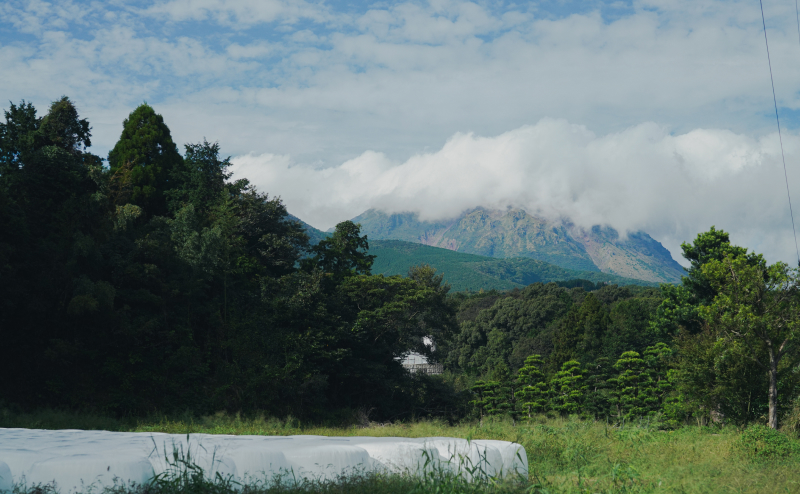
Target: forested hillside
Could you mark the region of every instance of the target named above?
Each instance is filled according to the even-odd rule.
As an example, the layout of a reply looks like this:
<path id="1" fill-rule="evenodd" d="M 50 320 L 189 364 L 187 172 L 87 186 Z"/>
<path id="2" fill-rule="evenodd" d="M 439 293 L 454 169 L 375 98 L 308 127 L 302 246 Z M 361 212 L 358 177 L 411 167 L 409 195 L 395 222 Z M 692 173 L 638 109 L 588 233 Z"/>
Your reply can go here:
<path id="1" fill-rule="evenodd" d="M 493 260 L 400 242 L 370 243 L 357 224 L 346 220 L 311 244 L 305 226 L 288 214 L 283 204 L 243 179 L 233 181 L 216 142 L 184 144 L 181 154 L 161 116 L 145 103 L 131 112 L 106 163 L 90 151 L 91 127 L 67 97 L 55 101 L 42 117 L 30 103 L 11 105 L 0 128 L 0 340 L 4 345 L 0 404 L 29 409 L 49 407 L 136 417 L 153 413 L 247 412 L 315 420 L 341 419 L 361 410 L 382 421 L 434 415 L 452 420 L 500 415 L 521 419 L 538 414 L 582 416 L 617 423 L 645 418 L 666 427 L 714 420 L 738 424 L 762 420 L 775 429 L 781 420 L 800 422 L 800 350 L 800 296 L 797 271 L 730 243 L 727 233 L 713 228 L 681 246 L 690 266 L 680 285 L 618 286 L 626 281 L 597 271 L 574 274 L 583 280 L 549 282 L 573 275 L 567 270 L 530 259 Z M 413 350 L 445 365 L 444 376 L 410 375 L 398 361 Z M 506 281 L 513 290 L 452 293 L 442 274 L 425 263 L 436 264 L 457 283 L 482 283 L 489 279 Z M 385 264 L 379 268 L 394 275 L 375 274 L 374 251 Z M 434 340 L 435 348 L 424 345 L 424 336 Z M 409 268 L 408 258 L 425 262 Z"/>
<path id="2" fill-rule="evenodd" d="M 370 240 L 370 253 L 375 256 L 372 272 L 387 275 L 405 274 L 412 266 L 423 264 L 431 265 L 442 275 L 453 291 L 505 290 L 524 287 L 532 283 L 541 282 L 556 282 L 580 279 L 596 283 L 609 283 L 623 285 L 657 286 L 656 283 L 621 277 L 596 271 L 574 271 L 541 261 L 528 258 L 500 259 L 457 252 L 446 249 L 414 243 L 395 240 Z"/>
<path id="3" fill-rule="evenodd" d="M 583 287 L 567 289 L 554 284 L 538 283 L 506 293 L 458 294 L 460 333 L 441 349 L 448 368 L 474 377 L 471 403 L 480 416 L 491 415 L 579 414 L 588 417 L 618 422 L 645 417 L 661 421 L 662 426 L 713 422 L 743 424 L 761 420 L 776 429 L 781 419 L 798 426 L 800 383 L 796 369 L 800 361 L 800 300 L 797 271 L 780 262 L 768 266 L 762 256 L 730 244 L 727 233 L 712 228 L 682 248 L 691 268 L 679 287 L 665 283 L 661 288 L 602 286 L 588 293 Z"/>

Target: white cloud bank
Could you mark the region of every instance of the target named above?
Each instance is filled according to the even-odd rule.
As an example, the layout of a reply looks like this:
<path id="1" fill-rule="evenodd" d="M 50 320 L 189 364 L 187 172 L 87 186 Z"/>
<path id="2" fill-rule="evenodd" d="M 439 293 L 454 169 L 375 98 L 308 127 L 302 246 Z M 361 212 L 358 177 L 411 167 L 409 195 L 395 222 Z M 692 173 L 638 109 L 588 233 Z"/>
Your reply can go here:
<path id="1" fill-rule="evenodd" d="M 648 122 L 617 133 L 599 136 L 584 127 L 563 120 L 545 119 L 490 138 L 457 132 L 438 151 L 416 155 L 401 163 L 393 162 L 380 152 L 368 151 L 340 165 L 322 169 L 293 163 L 290 156 L 269 154 L 239 156 L 233 160 L 235 177 L 247 177 L 262 190 L 282 197 L 291 212 L 315 226 L 324 229 L 373 207 L 390 212 L 415 211 L 427 220 L 454 217 L 467 208 L 481 206 L 492 208 L 517 207 L 549 217 L 567 217 L 584 227 L 602 223 L 623 231 L 644 230 L 663 243 L 680 261 L 680 244 L 713 225 L 731 232 L 733 241 L 767 255 L 768 259 L 797 263 L 777 133 L 755 139 L 726 130 L 700 129 L 673 136 L 664 127 Z M 800 137 L 784 135 L 787 163 L 796 163 L 800 157 Z M 800 178 L 790 167 L 789 178 Z M 796 201 L 800 201 L 800 190 L 793 190 Z"/>

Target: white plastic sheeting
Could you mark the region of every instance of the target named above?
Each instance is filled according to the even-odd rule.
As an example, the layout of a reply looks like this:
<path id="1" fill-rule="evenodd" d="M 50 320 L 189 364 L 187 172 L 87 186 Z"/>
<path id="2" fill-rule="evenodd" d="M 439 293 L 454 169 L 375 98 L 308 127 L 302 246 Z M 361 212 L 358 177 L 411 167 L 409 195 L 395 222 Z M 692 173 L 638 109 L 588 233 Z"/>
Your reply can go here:
<path id="1" fill-rule="evenodd" d="M 13 484 L 45 484 L 55 481 L 62 494 L 85 490 L 89 486 L 110 486 L 115 482 L 143 484 L 174 467 L 176 458 L 189 461 L 203 469 L 206 476 L 213 479 L 218 475 L 240 482 L 271 480 L 277 475 L 290 479 L 329 479 L 352 472 L 386 472 L 419 475 L 429 472 L 447 471 L 470 478 L 479 475 L 497 476 L 520 475 L 526 478 L 528 469 L 526 452 L 521 445 L 505 441 L 485 440 L 467 440 L 443 437 L 419 438 L 371 437 L 279 436 L 181 435 L 157 433 L 128 433 L 103 431 L 0 429 L 0 492 L 10 490 Z"/>

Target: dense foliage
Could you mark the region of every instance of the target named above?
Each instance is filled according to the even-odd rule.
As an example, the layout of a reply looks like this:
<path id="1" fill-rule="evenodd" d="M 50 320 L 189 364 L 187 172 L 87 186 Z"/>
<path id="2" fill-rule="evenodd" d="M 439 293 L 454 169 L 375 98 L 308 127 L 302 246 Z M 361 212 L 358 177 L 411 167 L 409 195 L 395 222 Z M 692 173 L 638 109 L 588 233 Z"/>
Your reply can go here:
<path id="1" fill-rule="evenodd" d="M 800 392 L 798 379 L 800 314 L 797 272 L 780 262 L 769 267 L 763 257 L 731 244 L 726 232 L 712 228 L 681 248 L 691 265 L 681 285 L 663 285 L 660 289 L 606 285 L 592 291 L 590 286 L 567 287 L 537 283 L 512 292 L 458 295 L 461 332 L 446 345 L 446 361 L 450 368 L 473 376 L 474 413 L 478 416 L 504 414 L 513 417 L 542 413 L 557 415 L 581 414 L 586 417 L 619 422 L 641 419 L 659 419 L 665 427 L 688 423 L 728 422 L 738 424 L 759 421 L 777 429 L 780 416 L 788 414 Z"/>
<path id="2" fill-rule="evenodd" d="M 410 267 L 421 264 L 428 264 L 436 267 L 437 271 L 444 274 L 454 291 L 505 290 L 524 287 L 535 282 L 558 282 L 579 279 L 583 279 L 592 283 L 612 283 L 621 285 L 634 284 L 657 287 L 656 283 L 627 278 L 597 271 L 578 271 L 565 268 L 539 260 L 527 258 L 504 259 L 488 257 L 398 240 L 370 240 L 370 251 L 376 255 L 373 272 L 386 275 L 405 274 Z M 307 228 L 308 234 L 321 233 L 311 228 Z"/>
<path id="3" fill-rule="evenodd" d="M 145 103 L 125 120 L 120 140 L 109 154 L 108 164 L 89 152 L 91 129 L 67 97 L 60 99 L 40 118 L 31 104 L 10 105 L 0 130 L 0 336 L 6 350 L 0 362 L 0 374 L 10 377 L 0 389 L 0 400 L 29 407 L 51 406 L 99 410 L 119 414 L 138 414 L 155 411 L 261 410 L 278 415 L 312 417 L 345 409 L 376 409 L 386 417 L 425 412 L 428 382 L 405 372 L 397 360 L 413 348 L 434 355 L 422 342 L 423 336 L 447 337 L 455 328 L 453 308 L 447 297 L 448 286 L 428 268 L 413 269 L 409 277 L 371 276 L 367 240 L 351 222 L 339 224 L 333 236 L 311 248 L 301 225 L 291 219 L 281 201 L 258 191 L 246 180 L 230 181 L 229 161 L 220 157 L 217 143 L 187 144 L 181 157 L 161 116 Z"/>
<path id="4" fill-rule="evenodd" d="M 584 417 L 619 423 L 648 419 L 668 427 L 691 422 L 763 423 L 774 429 L 782 416 L 798 415 L 800 302 L 797 271 L 731 244 L 726 233 L 713 227 L 682 247 L 690 266 L 680 285 L 617 286 L 596 273 L 585 279 L 544 283 L 564 275 L 533 260 L 493 260 L 431 248 L 431 263 L 469 271 L 460 281 L 484 283 L 490 278 L 525 287 L 510 290 L 452 294 L 441 273 L 427 265 L 403 266 L 405 276 L 371 275 L 375 256 L 358 225 L 348 221 L 310 243 L 307 228 L 288 213 L 281 201 L 257 190 L 246 180 L 233 180 L 217 143 L 186 143 L 181 156 L 162 117 L 145 103 L 131 113 L 107 162 L 89 152 L 91 128 L 65 96 L 40 118 L 31 103 L 11 104 L 0 127 L 0 336 L 6 350 L 0 364 L 5 379 L 0 401 L 28 408 L 59 407 L 125 415 L 165 412 L 254 411 L 316 419 L 359 410 L 363 416 L 382 419 L 434 415 L 452 418 L 504 415 L 516 422 L 543 414 Z M 399 361 L 412 350 L 444 364 L 445 376 L 410 375 Z M 398 242 L 381 242 L 383 265 L 395 268 L 424 247 Z"/>

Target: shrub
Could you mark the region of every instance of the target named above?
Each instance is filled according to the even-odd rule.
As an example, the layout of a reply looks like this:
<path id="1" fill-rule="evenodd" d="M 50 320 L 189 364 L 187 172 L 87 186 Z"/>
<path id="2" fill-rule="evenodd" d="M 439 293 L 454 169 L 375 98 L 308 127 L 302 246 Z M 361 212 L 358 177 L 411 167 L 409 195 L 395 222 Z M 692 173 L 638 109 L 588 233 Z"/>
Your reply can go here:
<path id="1" fill-rule="evenodd" d="M 738 443 L 738 447 L 741 453 L 746 457 L 755 461 L 770 461 L 784 459 L 796 455 L 800 450 L 796 442 L 790 439 L 787 435 L 783 433 L 763 425 L 751 425 L 744 430 L 739 439 Z"/>

